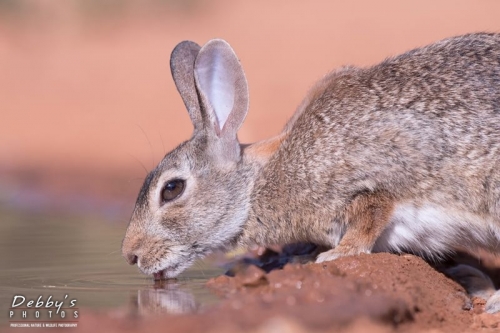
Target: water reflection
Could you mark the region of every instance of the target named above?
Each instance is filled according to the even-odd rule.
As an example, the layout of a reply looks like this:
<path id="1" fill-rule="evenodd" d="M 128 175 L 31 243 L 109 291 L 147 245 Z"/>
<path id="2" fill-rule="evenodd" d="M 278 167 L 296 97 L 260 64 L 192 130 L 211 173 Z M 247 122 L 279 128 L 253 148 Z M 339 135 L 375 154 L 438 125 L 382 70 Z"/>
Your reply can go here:
<path id="1" fill-rule="evenodd" d="M 30 299 L 35 299 L 40 296 L 61 299 L 67 294 L 72 298 L 76 298 L 80 309 L 90 309 L 99 310 L 120 309 L 133 316 L 143 316 L 161 313 L 183 313 L 197 311 L 219 300 L 206 288 L 204 283 L 211 277 L 221 274 L 222 270 L 213 266 L 208 262 L 202 262 L 184 273 L 175 282 L 169 281 L 154 282 L 151 277 L 146 277 L 138 272 L 137 267 L 127 265 L 120 254 L 120 244 L 126 227 L 126 223 L 114 223 L 94 217 L 46 214 L 30 214 L 11 210 L 0 206 L 0 252 L 2 268 L 0 272 L 0 313 L 7 313 L 15 295 L 23 295 Z M 7 316 L 0 316 L 0 322 L 8 320 Z"/>
<path id="2" fill-rule="evenodd" d="M 148 289 L 138 290 L 137 296 L 135 302 L 137 314 L 141 316 L 150 315 L 154 315 L 163 313 L 176 314 L 192 313 L 198 311 L 201 305 L 197 303 L 193 294 L 187 290 L 183 290 L 180 284 L 176 283 L 160 281 L 160 283 L 156 283 L 152 288 Z"/>

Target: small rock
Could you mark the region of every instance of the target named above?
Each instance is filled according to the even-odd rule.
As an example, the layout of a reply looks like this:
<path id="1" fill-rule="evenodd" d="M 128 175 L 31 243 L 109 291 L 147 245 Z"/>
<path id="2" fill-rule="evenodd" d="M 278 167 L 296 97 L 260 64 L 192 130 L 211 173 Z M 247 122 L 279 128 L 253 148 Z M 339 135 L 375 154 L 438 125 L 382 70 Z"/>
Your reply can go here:
<path id="1" fill-rule="evenodd" d="M 251 265 L 243 270 L 237 273 L 235 277 L 236 284 L 239 286 L 252 287 L 260 286 L 261 285 L 268 284 L 268 280 L 267 280 L 265 271 L 255 266 Z"/>

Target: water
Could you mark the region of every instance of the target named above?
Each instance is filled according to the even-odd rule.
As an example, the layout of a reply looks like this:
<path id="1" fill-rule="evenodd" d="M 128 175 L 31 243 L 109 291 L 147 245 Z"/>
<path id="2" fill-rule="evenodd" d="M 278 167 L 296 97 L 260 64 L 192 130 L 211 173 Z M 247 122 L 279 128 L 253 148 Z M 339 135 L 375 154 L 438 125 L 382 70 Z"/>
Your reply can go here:
<path id="1" fill-rule="evenodd" d="M 208 278 L 221 274 L 222 270 L 204 262 L 197 263 L 193 268 L 187 271 L 175 282 L 155 282 L 150 278 L 139 273 L 136 266 L 128 266 L 120 255 L 120 244 L 126 228 L 125 223 L 114 223 L 91 216 L 84 216 L 25 213 L 0 207 L 0 323 L 9 322 L 9 312 L 15 296 L 24 296 L 26 301 L 14 309 L 14 319 L 19 319 L 21 307 L 25 307 L 29 300 L 37 301 L 41 295 L 44 302 L 51 295 L 53 300 L 64 301 L 63 306 L 67 314 L 74 315 L 75 308 L 81 316 L 90 309 L 100 311 L 111 311 L 121 316 L 146 316 L 162 312 L 175 313 L 195 312 L 217 301 L 217 297 L 203 286 Z M 69 308 L 72 299 L 76 300 L 74 307 Z M 34 316 L 32 307 L 27 316 Z M 44 311 L 41 317 L 49 315 Z M 21 303 L 22 297 L 15 299 Z"/>

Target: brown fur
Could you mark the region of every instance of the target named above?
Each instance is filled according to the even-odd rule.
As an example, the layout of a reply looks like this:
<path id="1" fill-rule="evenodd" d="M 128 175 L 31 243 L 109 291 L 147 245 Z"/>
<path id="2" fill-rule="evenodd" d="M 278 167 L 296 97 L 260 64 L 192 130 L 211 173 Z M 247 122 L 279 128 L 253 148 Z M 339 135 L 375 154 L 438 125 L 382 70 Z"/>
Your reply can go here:
<path id="1" fill-rule="evenodd" d="M 500 175 L 497 158 L 500 154 L 500 99 L 499 95 L 500 65 L 500 36 L 491 34 L 465 36 L 447 40 L 388 60 L 369 69 L 347 68 L 331 73 L 312 90 L 288 130 L 289 134 L 280 147 L 260 172 L 256 181 L 252 198 L 254 214 L 272 221 L 274 232 L 267 229 L 261 231 L 258 223 L 251 219 L 245 230 L 253 230 L 257 234 L 247 236 L 260 242 L 264 240 L 261 234 L 270 235 L 270 242 L 302 240 L 322 241 L 321 225 L 328 221 L 335 223 L 342 221 L 340 214 L 358 193 L 385 191 L 398 201 L 413 199 L 441 202 L 461 210 L 500 217 Z M 317 231 L 317 235 L 311 236 L 311 229 Z"/>
<path id="2" fill-rule="evenodd" d="M 177 275 L 197 258 L 214 249 L 256 243 L 261 245 L 311 242 L 333 248 L 318 257 L 318 261 L 332 260 L 340 256 L 373 251 L 407 251 L 431 258 L 439 258 L 458 249 L 484 248 L 497 253 L 500 240 L 500 34 L 479 33 L 449 38 L 386 60 L 370 68 L 345 67 L 326 75 L 308 94 L 281 134 L 272 139 L 246 146 L 239 145 L 236 134 L 248 111 L 248 91 L 244 73 L 235 54 L 226 42 L 214 39 L 201 48 L 193 42 L 182 42 L 173 51 L 171 64 L 174 80 L 190 114 L 195 130 L 192 138 L 169 153 L 147 178 L 140 193 L 123 245 L 123 254 L 131 263 L 136 255 L 138 265 L 146 274 L 161 273 L 168 278 Z M 162 202 L 159 194 L 167 181 L 181 178 L 186 184 L 183 194 L 170 202 Z M 490 309 L 500 309 L 496 302 Z"/>
<path id="3" fill-rule="evenodd" d="M 253 161 L 256 161 L 263 164 L 268 161 L 271 156 L 278 150 L 282 142 L 288 134 L 284 132 L 279 135 L 270 139 L 264 140 L 250 145 L 242 146 L 244 155 L 247 158 Z"/>
<path id="4" fill-rule="evenodd" d="M 345 214 L 347 230 L 339 244 L 334 250 L 340 256 L 351 255 L 360 253 L 359 249 L 363 249 L 363 252 L 370 252 L 379 236 L 380 236 L 389 222 L 393 212 L 394 207 L 394 203 L 390 196 L 385 193 L 373 192 L 375 193 L 359 194 L 347 208 Z"/>

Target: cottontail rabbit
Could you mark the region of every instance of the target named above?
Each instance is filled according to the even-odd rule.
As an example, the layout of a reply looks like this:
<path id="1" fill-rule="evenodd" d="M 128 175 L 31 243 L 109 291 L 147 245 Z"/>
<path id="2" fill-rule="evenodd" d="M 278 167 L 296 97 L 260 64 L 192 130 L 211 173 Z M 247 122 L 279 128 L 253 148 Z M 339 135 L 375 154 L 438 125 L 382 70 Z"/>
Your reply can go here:
<path id="1" fill-rule="evenodd" d="M 284 244 L 294 242 L 310 242 L 333 248 L 317 256 L 318 263 L 344 256 L 380 251 L 409 252 L 436 260 L 458 250 L 474 250 L 480 247 L 498 253 L 500 242 L 500 34 L 480 33 L 451 38 L 390 58 L 375 66 L 367 68 L 345 67 L 328 74 L 312 88 L 281 134 L 271 139 L 248 145 L 239 144 L 237 133 L 248 111 L 248 91 L 244 72 L 231 47 L 224 40 L 211 40 L 201 48 L 193 42 L 182 42 L 172 51 L 171 62 L 172 75 L 194 125 L 193 137 L 168 154 L 147 177 L 141 190 L 123 244 L 123 254 L 131 264 L 137 263 L 141 270 L 158 278 L 176 276 L 200 257 L 215 249 L 223 249 L 239 244 Z M 500 310 L 500 305 L 490 305 L 490 311 Z"/>

